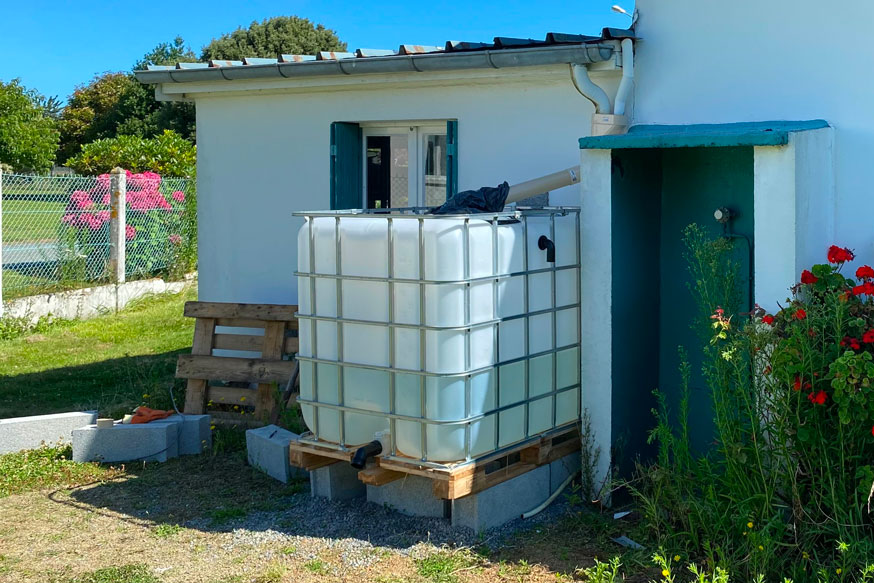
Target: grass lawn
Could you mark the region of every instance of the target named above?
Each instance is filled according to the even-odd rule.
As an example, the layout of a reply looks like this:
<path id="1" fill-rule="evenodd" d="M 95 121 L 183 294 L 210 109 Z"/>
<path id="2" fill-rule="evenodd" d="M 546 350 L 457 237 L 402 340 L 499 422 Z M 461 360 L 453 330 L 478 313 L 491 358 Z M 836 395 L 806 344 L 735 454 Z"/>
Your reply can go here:
<path id="1" fill-rule="evenodd" d="M 581 569 L 621 554 L 628 582 L 652 579 L 646 551 L 629 551 L 609 539 L 622 535 L 641 537 L 636 524 L 584 509 L 570 490 L 547 512 L 516 530 L 477 534 L 450 528 L 446 520 L 406 517 L 384 507 L 363 502 L 333 503 L 311 498 L 306 480 L 284 485 L 247 465 L 244 433 L 233 428 L 213 429 L 213 449 L 201 455 L 177 458 L 164 463 L 133 463 L 115 466 L 73 463 L 68 446 L 0 456 L 0 581 L 7 583 L 287 583 L 303 581 L 343 581 L 443 583 L 553 583 L 583 579 Z M 167 409 L 177 353 L 189 351 L 194 323 L 181 315 L 184 301 L 195 298 L 191 291 L 143 300 L 120 313 L 51 327 L 44 331 L 0 343 L 0 418 L 95 407 L 104 415 L 116 417 L 143 402 Z"/>
<path id="2" fill-rule="evenodd" d="M 59 225 L 66 206 L 65 202 L 18 200 L 3 200 L 3 224 L 2 239 L 3 243 L 42 241 L 53 240 L 57 238 Z"/>
<path id="3" fill-rule="evenodd" d="M 193 320 L 183 317 L 182 308 L 185 301 L 195 299 L 195 291 L 190 289 L 182 294 L 161 296 L 140 300 L 118 314 L 61 324 L 41 333 L 28 335 L 9 341 L 0 342 L 0 418 L 84 409 L 98 409 L 102 416 L 117 416 L 144 402 L 154 407 L 170 407 L 169 388 L 175 386 L 181 389 L 182 383 L 173 378 L 178 353 L 190 351 L 193 331 Z"/>

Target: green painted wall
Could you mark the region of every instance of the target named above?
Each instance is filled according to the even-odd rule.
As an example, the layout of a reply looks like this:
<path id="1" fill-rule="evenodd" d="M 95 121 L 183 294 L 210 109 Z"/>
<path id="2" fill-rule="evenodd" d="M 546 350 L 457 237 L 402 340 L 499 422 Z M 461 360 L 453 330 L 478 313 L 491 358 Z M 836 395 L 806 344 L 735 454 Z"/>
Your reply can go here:
<path id="1" fill-rule="evenodd" d="M 749 147 L 625 150 L 614 150 L 612 179 L 613 375 L 612 417 L 614 460 L 623 474 L 629 474 L 637 457 L 647 458 L 652 452 L 645 439 L 654 425 L 652 392 L 656 387 L 666 394 L 669 406 L 676 411 L 680 392 L 678 345 L 686 346 L 693 368 L 690 429 L 695 447 L 702 450 L 712 442 L 712 411 L 710 398 L 700 373 L 700 336 L 692 326 L 698 310 L 687 287 L 689 276 L 684 258 L 683 231 L 690 223 L 696 222 L 716 236 L 722 233 L 722 226 L 713 219 L 713 210 L 724 205 L 738 214 L 732 225 L 733 232 L 753 237 L 753 149 Z M 742 275 L 749 275 L 749 254 L 744 242 L 738 240 L 738 258 L 743 262 Z"/>

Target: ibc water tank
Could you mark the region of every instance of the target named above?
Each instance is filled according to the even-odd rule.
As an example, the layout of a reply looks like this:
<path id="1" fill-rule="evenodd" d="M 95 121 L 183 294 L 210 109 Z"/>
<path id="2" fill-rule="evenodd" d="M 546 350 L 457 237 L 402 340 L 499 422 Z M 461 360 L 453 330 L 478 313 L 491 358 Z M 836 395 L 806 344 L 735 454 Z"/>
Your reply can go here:
<path id="1" fill-rule="evenodd" d="M 311 432 L 305 439 L 337 447 L 354 447 L 372 441 L 377 432 L 388 432 L 391 450 L 382 455 L 444 463 L 480 457 L 580 419 L 580 280 L 578 208 L 520 209 L 487 215 L 433 216 L 418 210 L 351 211 L 296 213 L 306 219 L 298 235 L 298 281 L 302 416 Z"/>

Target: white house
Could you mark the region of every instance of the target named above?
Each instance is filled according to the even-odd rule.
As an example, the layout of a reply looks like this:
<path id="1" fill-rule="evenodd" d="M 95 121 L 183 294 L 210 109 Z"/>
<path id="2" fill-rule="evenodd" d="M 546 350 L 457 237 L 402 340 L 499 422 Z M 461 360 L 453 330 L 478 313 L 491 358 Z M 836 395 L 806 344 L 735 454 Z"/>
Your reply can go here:
<path id="1" fill-rule="evenodd" d="M 803 266 L 822 261 L 830 242 L 853 247 L 867 261 L 874 250 L 874 230 L 867 227 L 874 203 L 867 190 L 874 179 L 874 165 L 865 160 L 874 146 L 874 119 L 864 113 L 874 94 L 874 80 L 859 73 L 874 60 L 874 50 L 864 35 L 850 33 L 849 21 L 874 16 L 874 7 L 863 0 L 849 0 L 839 7 L 806 0 L 711 2 L 638 0 L 633 31 L 605 29 L 599 37 L 551 34 L 538 41 L 497 38 L 491 43 L 449 43 L 444 47 L 402 46 L 398 51 L 367 51 L 177 66 L 136 73 L 141 82 L 155 83 L 159 99 L 194 100 L 197 110 L 201 300 L 295 304 L 296 210 L 436 204 L 449 193 L 507 181 L 515 183 L 580 163 L 582 184 L 551 192 L 551 204 L 581 205 L 582 275 L 582 404 L 590 413 L 599 444 L 625 463 L 645 448 L 653 388 L 676 391 L 676 348 L 690 342 L 687 322 L 693 308 L 686 292 L 680 232 L 692 221 L 735 237 L 748 252 L 749 301 L 771 308 L 784 297 Z M 726 207 L 733 218 L 718 224 L 713 212 Z M 699 391 L 692 406 L 706 407 L 706 395 Z M 602 454 L 602 472 L 610 459 Z"/>

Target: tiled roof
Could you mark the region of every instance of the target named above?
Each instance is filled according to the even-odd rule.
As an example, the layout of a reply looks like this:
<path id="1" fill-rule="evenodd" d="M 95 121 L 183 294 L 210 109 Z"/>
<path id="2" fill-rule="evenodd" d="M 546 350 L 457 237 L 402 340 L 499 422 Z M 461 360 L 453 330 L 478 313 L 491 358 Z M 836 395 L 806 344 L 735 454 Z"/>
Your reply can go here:
<path id="1" fill-rule="evenodd" d="M 255 66 L 312 62 L 313 61 L 338 61 L 350 59 L 378 59 L 410 55 L 432 55 L 485 51 L 494 51 L 565 45 L 598 44 L 605 41 L 635 38 L 632 30 L 609 28 L 604 28 L 599 36 L 559 33 L 548 33 L 543 40 L 527 38 L 496 37 L 490 42 L 447 41 L 443 46 L 402 45 L 395 50 L 389 49 L 358 49 L 353 52 L 333 52 L 323 51 L 315 55 L 303 55 L 283 54 L 275 58 L 245 58 L 241 61 L 237 60 L 211 60 L 206 63 L 178 63 L 174 66 L 149 65 L 147 72 Z M 143 81 L 150 77 L 143 74 Z"/>

